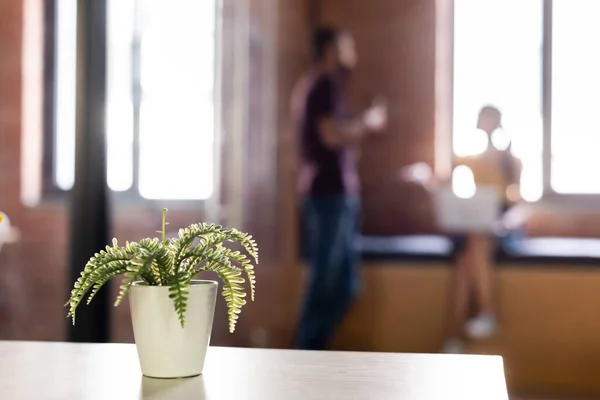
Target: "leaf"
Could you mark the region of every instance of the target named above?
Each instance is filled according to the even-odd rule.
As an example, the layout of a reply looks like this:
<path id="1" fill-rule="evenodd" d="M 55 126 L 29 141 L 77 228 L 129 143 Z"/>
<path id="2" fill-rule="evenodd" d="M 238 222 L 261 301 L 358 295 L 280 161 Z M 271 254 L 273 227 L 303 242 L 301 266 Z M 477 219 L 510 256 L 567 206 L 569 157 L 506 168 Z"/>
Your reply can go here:
<path id="1" fill-rule="evenodd" d="M 120 287 L 120 291 L 114 304 L 115 307 L 119 305 L 123 300 L 128 292 L 131 286 L 134 282 L 138 281 L 140 276 L 144 270 L 150 269 L 155 257 L 155 254 L 142 254 L 141 257 L 133 259 L 131 263 L 127 268 L 125 275 L 126 277 L 123 281 Z"/>
<path id="2" fill-rule="evenodd" d="M 149 265 L 148 269 L 144 268 L 153 284 L 159 286 L 164 285 L 171 276 L 170 272 L 172 269 L 173 255 L 170 248 L 156 238 L 146 238 L 139 241 L 138 247 L 139 247 L 138 253 L 141 254 L 152 255 L 153 260 Z"/>
<path id="3" fill-rule="evenodd" d="M 118 275 L 124 274 L 127 270 L 127 263 L 120 264 L 116 262 L 111 268 L 110 266 L 104 276 L 96 281 L 86 303 L 89 305 L 95 296 L 102 287 L 112 278 Z"/>
<path id="4" fill-rule="evenodd" d="M 69 311 L 66 317 L 71 317 L 74 325 L 75 321 L 75 313 L 78 306 L 87 292 L 100 282 L 109 279 L 115 275 L 115 271 L 126 269 L 130 262 L 131 255 L 123 248 L 106 246 L 106 250 L 103 250 L 91 257 L 75 283 L 70 295 L 69 301 L 64 305 L 69 307 Z M 95 296 L 99 288 L 91 292 Z"/>
<path id="5" fill-rule="evenodd" d="M 232 261 L 240 265 L 240 266 L 244 271 L 246 273 L 251 291 L 251 300 L 254 301 L 255 293 L 256 278 L 254 271 L 254 267 L 246 256 L 238 251 L 234 251 L 230 249 L 225 248 L 221 248 L 219 252 L 221 256 L 227 258 L 230 262 Z"/>
<path id="6" fill-rule="evenodd" d="M 246 294 L 241 286 L 244 282 L 244 278 L 240 276 L 242 272 L 234 268 L 221 267 L 216 270 L 217 273 L 224 282 L 222 294 L 226 302 L 228 310 L 229 328 L 230 333 L 233 333 L 238 319 L 238 315 L 241 311 L 242 307 L 246 304 L 245 298 Z"/>
<path id="7" fill-rule="evenodd" d="M 178 238 L 172 240 L 172 242 L 175 247 L 176 258 L 175 262 L 180 261 L 184 254 L 187 253 L 197 239 L 201 240 L 205 237 L 214 233 L 218 233 L 218 227 L 205 224 L 193 224 L 178 231 Z"/>
<path id="8" fill-rule="evenodd" d="M 185 272 L 180 272 L 173 276 L 171 281 L 169 283 L 169 298 L 173 299 L 175 312 L 176 312 L 182 328 L 185 326 L 185 314 L 187 310 L 187 303 L 189 296 L 189 290 L 191 275 Z"/>
<path id="9" fill-rule="evenodd" d="M 223 251 L 224 248 L 196 248 L 189 253 L 189 257 L 194 260 L 202 261 L 206 261 L 205 265 L 197 268 L 194 272 L 199 272 L 203 270 L 215 270 L 208 267 L 211 265 L 216 266 L 220 266 L 229 268 L 233 268 L 231 262 L 227 256 Z M 197 266 L 198 262 L 197 262 L 192 263 Z"/>

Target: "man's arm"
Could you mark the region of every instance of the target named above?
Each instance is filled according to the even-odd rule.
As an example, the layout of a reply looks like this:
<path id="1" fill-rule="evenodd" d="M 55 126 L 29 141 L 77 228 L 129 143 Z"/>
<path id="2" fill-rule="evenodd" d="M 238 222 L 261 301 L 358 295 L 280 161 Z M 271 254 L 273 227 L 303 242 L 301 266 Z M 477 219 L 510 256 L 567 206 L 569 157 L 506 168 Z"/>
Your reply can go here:
<path id="1" fill-rule="evenodd" d="M 348 121 L 338 121 L 333 118 L 323 118 L 319 119 L 319 129 L 322 141 L 329 147 L 337 147 L 346 144 L 353 143 L 365 137 L 367 134 L 382 131 L 387 122 L 387 106 L 383 103 L 377 103 L 368 109 L 358 118 Z"/>
<path id="2" fill-rule="evenodd" d="M 387 119 L 387 112 L 384 104 L 375 105 L 360 115 L 359 117 L 347 120 L 341 120 L 335 117 L 335 93 L 333 83 L 327 80 L 322 82 L 313 95 L 318 119 L 318 127 L 320 138 L 324 145 L 330 148 L 337 148 L 349 144 L 355 143 L 363 138 L 371 131 L 376 131 L 382 129 Z"/>
<path id="3" fill-rule="evenodd" d="M 321 117 L 318 122 L 318 128 L 322 142 L 329 148 L 336 148 L 358 141 L 364 137 L 366 132 L 366 127 L 362 119 L 358 118 L 353 120 L 341 122 L 330 116 L 325 117 Z"/>

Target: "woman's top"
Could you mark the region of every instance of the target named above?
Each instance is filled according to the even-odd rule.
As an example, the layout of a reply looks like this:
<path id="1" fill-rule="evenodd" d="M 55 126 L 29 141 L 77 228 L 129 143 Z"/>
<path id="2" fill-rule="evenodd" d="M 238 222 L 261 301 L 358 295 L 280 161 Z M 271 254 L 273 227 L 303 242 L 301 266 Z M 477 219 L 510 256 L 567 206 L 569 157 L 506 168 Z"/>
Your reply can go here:
<path id="1" fill-rule="evenodd" d="M 505 201 L 509 206 L 520 200 L 520 195 L 513 189 L 518 188 L 520 181 L 522 169 L 522 162 L 517 158 L 508 150 L 501 151 L 494 148 L 491 148 L 486 151 L 478 155 L 466 157 L 456 157 L 454 160 L 454 167 L 462 165 L 466 166 L 473 172 L 475 185 L 489 185 L 497 187 L 499 197 Z"/>

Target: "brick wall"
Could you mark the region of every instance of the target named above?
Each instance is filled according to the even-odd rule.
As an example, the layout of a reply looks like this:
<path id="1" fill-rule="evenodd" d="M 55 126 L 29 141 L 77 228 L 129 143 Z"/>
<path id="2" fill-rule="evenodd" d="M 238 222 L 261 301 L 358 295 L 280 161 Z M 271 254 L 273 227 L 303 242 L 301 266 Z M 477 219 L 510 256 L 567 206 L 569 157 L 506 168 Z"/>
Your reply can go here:
<path id="1" fill-rule="evenodd" d="M 434 159 L 435 121 L 435 32 L 436 10 L 434 0 L 387 1 L 333 0 L 314 2 L 307 0 L 277 0 L 276 11 L 269 11 L 268 0 L 252 0 L 253 30 L 256 38 L 251 75 L 254 84 L 261 96 L 265 95 L 265 85 L 273 78 L 276 129 L 262 130 L 270 116 L 253 103 L 252 114 L 261 115 L 249 129 L 252 141 L 248 158 L 253 183 L 244 191 L 249 197 L 246 206 L 247 223 L 250 228 L 257 227 L 258 236 L 268 239 L 272 265 L 261 265 L 264 280 L 256 317 L 250 325 L 265 325 L 273 334 L 269 345 L 286 346 L 295 318 L 292 306 L 271 309 L 272 304 L 283 304 L 285 299 L 297 298 L 300 282 L 289 283 L 288 269 L 296 266 L 296 219 L 297 201 L 294 190 L 294 157 L 296 150 L 293 134 L 289 129 L 288 100 L 293 84 L 308 65 L 307 41 L 311 24 L 311 3 L 317 4 L 316 14 L 321 21 L 335 23 L 350 30 L 356 38 L 360 59 L 356 74 L 353 102 L 365 106 L 371 94 L 382 93 L 390 99 L 391 122 L 388 135 L 365 143 L 361 168 L 364 190 L 365 232 L 380 234 L 433 231 L 432 213 L 424 192 L 396 184 L 396 171 L 404 165 L 420 160 L 432 163 Z M 17 244 L 4 247 L 0 255 L 0 338 L 51 340 L 65 340 L 64 304 L 68 289 L 67 275 L 68 221 L 66 202 L 45 202 L 33 208 L 24 207 L 20 199 L 23 101 L 23 82 L 35 68 L 23 68 L 23 36 L 24 0 L 1 0 L 0 6 L 0 207 L 22 231 L 22 240 Z M 158 209 L 115 204 L 113 219 L 114 233 L 123 240 L 153 235 L 159 222 Z M 547 215 L 537 219 L 534 225 L 537 233 L 599 235 L 599 224 L 582 224 L 590 221 L 590 214 L 559 217 Z M 131 341 L 131 334 L 127 304 L 114 313 L 114 340 Z M 203 210 L 171 210 L 172 227 L 202 220 Z M 220 327 L 216 332 L 214 344 L 230 343 L 231 338 L 222 336 Z M 267 29 L 265 24 L 275 24 L 276 38 L 270 42 L 271 26 Z M 248 342 L 243 330 L 234 336 L 243 344 Z M 217 325 L 225 327 L 224 321 L 217 319 Z M 274 62 L 273 70 L 264 66 Z"/>
<path id="2" fill-rule="evenodd" d="M 62 311 L 65 271 L 66 229 L 64 208 L 59 205 L 50 204 L 34 209 L 25 208 L 21 201 L 22 177 L 21 171 L 22 155 L 22 136 L 25 128 L 24 119 L 40 117 L 33 106 L 24 103 L 31 93 L 25 92 L 28 82 L 35 81 L 39 82 L 41 66 L 31 64 L 36 62 L 36 58 L 28 58 L 28 64 L 24 65 L 24 43 L 31 44 L 30 39 L 26 40 L 24 26 L 26 4 L 33 15 L 41 16 L 40 10 L 32 10 L 33 7 L 40 7 L 42 3 L 35 1 L 7 0 L 0 3 L 0 102 L 0 207 L 22 231 L 22 240 L 18 244 L 4 247 L 0 256 L 0 292 L 2 299 L 0 306 L 0 337 L 16 337 L 24 339 L 43 339 L 56 340 L 62 337 L 64 321 Z M 26 112 L 35 113 L 29 116 Z"/>
<path id="3" fill-rule="evenodd" d="M 47 201 L 30 208 L 23 206 L 20 195 L 22 181 L 20 172 L 23 127 L 23 82 L 30 79 L 25 71 L 37 69 L 22 65 L 24 11 L 31 12 L 25 5 L 25 0 L 5 0 L 0 3 L 0 120 L 0 209 L 9 215 L 22 234 L 21 242 L 3 248 L 0 257 L 0 339 L 51 340 L 65 340 L 67 323 L 63 307 L 70 284 L 67 280 L 68 256 L 68 199 Z M 268 238 L 281 237 L 275 234 L 278 191 L 277 149 L 280 145 L 279 128 L 286 125 L 288 96 L 294 81 L 306 66 L 305 40 L 307 23 L 304 0 L 276 1 L 276 8 L 270 0 L 251 0 L 250 5 L 252 34 L 251 69 L 251 99 L 248 127 L 247 172 L 253 176 L 245 182 L 246 228 L 260 240 L 263 257 L 259 277 L 264 285 L 262 300 L 255 306 L 258 313 L 272 305 L 268 289 L 270 285 L 265 281 L 278 277 L 268 271 L 269 264 L 275 266 L 277 240 Z M 113 234 L 121 240 L 134 240 L 154 234 L 160 222 L 160 208 L 142 204 L 132 205 L 113 203 Z M 215 321 L 214 344 L 248 344 L 252 326 L 269 322 L 261 318 L 242 317 L 235 336 L 227 334 L 224 307 L 220 301 Z M 113 311 L 113 341 L 132 341 L 128 307 L 126 303 Z M 179 226 L 202 220 L 204 210 L 176 210 L 170 209 L 171 226 Z M 275 109 L 272 113 L 265 112 L 261 104 L 269 104 Z M 230 17 L 230 9 L 225 9 L 225 20 Z"/>
<path id="4" fill-rule="evenodd" d="M 361 164 L 364 210 L 365 214 L 364 229 L 366 233 L 387 234 L 432 230 L 429 206 L 425 194 L 414 189 L 400 186 L 396 178 L 398 170 L 403 166 L 416 161 L 432 163 L 434 158 L 435 74 L 435 0 L 412 0 L 402 1 L 374 0 L 369 2 L 358 0 L 329 0 L 320 2 L 319 17 L 321 22 L 334 24 L 347 30 L 355 37 L 359 59 L 354 78 L 354 100 L 357 106 L 367 106 L 371 96 L 380 93 L 388 98 L 390 107 L 390 125 L 386 136 L 375 138 L 364 143 Z"/>
<path id="5" fill-rule="evenodd" d="M 40 51 L 39 44 L 24 39 L 24 19 L 33 15 L 41 18 L 41 1 L 5 0 L 0 3 L 0 97 L 0 209 L 9 215 L 13 224 L 21 230 L 21 240 L 16 244 L 5 246 L 0 254 L 0 339 L 45 340 L 64 340 L 67 326 L 63 305 L 68 293 L 67 271 L 68 265 L 68 223 L 67 196 L 62 200 L 45 201 L 34 207 L 25 207 L 21 200 L 22 179 L 21 169 L 23 144 L 24 120 L 38 116 L 41 110 L 23 101 L 30 93 L 26 91 L 30 82 L 39 82 L 42 69 L 40 58 L 30 57 L 27 65 L 23 64 L 24 47 L 29 43 Z M 116 205 L 114 216 L 114 234 L 123 240 L 130 240 L 153 235 L 160 223 L 160 211 L 142 206 L 126 206 Z M 114 311 L 113 337 L 117 340 L 131 340 L 131 335 L 127 304 Z M 201 219 L 202 211 L 175 211 L 171 215 L 172 223 L 179 225 Z M 29 139 L 25 145 L 31 146 Z"/>

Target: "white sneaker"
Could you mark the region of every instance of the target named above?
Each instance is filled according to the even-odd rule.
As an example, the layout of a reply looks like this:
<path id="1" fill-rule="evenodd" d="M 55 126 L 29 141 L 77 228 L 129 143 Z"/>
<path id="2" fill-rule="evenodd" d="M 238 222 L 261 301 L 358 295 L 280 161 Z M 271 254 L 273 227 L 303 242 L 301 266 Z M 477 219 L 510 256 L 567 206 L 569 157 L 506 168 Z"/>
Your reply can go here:
<path id="1" fill-rule="evenodd" d="M 465 332 L 470 338 L 477 339 L 483 339 L 491 337 L 496 331 L 498 327 L 498 322 L 495 316 L 491 314 L 487 313 L 485 314 L 481 314 L 474 318 L 468 321 L 465 325 Z"/>
<path id="2" fill-rule="evenodd" d="M 445 341 L 441 351 L 441 353 L 448 354 L 464 354 L 466 351 L 466 347 L 464 341 L 460 339 L 456 338 L 450 338 Z"/>

